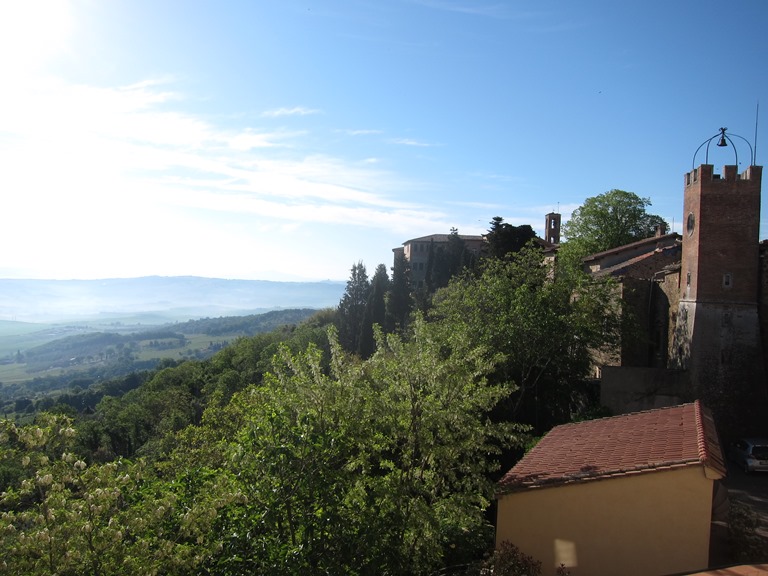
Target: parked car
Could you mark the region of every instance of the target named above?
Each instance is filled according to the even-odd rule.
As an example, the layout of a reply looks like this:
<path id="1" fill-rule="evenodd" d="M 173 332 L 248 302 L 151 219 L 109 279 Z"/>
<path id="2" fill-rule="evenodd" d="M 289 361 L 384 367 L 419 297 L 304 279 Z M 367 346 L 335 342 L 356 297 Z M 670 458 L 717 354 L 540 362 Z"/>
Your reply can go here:
<path id="1" fill-rule="evenodd" d="M 768 472 L 768 438 L 743 438 L 732 444 L 729 450 L 729 458 L 736 463 L 747 473 L 758 471 L 763 471 Z"/>

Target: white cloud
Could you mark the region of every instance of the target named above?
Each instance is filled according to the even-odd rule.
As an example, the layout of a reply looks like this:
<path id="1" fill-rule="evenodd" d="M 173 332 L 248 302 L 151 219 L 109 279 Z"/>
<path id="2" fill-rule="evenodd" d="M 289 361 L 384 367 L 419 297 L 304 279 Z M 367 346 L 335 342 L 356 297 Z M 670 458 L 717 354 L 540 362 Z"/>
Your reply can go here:
<path id="1" fill-rule="evenodd" d="M 449 229 L 444 212 L 396 198 L 403 186 L 418 191 L 418 183 L 406 183 L 376 166 L 377 158 L 350 161 L 321 152 L 301 152 L 305 132 L 264 132 L 252 127 L 223 127 L 184 111 L 184 96 L 170 89 L 170 81 L 147 81 L 121 87 L 99 87 L 71 84 L 60 79 L 37 77 L 34 81 L 13 84 L 0 94 L 0 187 L 4 192 L 4 225 L 0 229 L 0 244 L 20 247 L 3 257 L 4 270 L 27 270 L 29 276 L 64 277 L 100 277 L 151 274 L 194 274 L 242 277 L 243 253 L 258 254 L 252 277 L 265 268 L 280 273 L 298 270 L 313 277 L 345 277 L 348 265 L 344 255 L 336 254 L 345 243 L 343 236 L 324 246 L 319 239 L 356 229 L 366 236 L 378 234 L 412 236 L 413 230 Z M 329 258 L 318 258 L 316 249 L 345 261 L 339 272 L 328 269 Z M 381 252 L 389 253 L 386 239 Z"/>
<path id="2" fill-rule="evenodd" d="M 350 136 L 378 135 L 382 133 L 382 131 L 373 129 L 348 129 L 346 130 L 339 130 L 339 132 L 342 132 Z"/>
<path id="3" fill-rule="evenodd" d="M 431 144 L 413 139 L 403 138 L 396 139 L 391 139 L 390 142 L 394 144 L 407 146 L 420 147 L 431 147 Z"/>
<path id="4" fill-rule="evenodd" d="M 0 3 L 0 74 L 5 75 L 10 73 L 26 75 L 38 68 L 57 53 L 65 49 L 73 28 L 73 20 L 70 2 L 66 0 L 6 0 Z"/>
<path id="5" fill-rule="evenodd" d="M 299 106 L 290 108 L 282 107 L 277 109 L 269 110 L 262 113 L 262 116 L 267 117 L 299 116 L 304 116 L 318 114 L 322 112 L 320 110 Z"/>
<path id="6" fill-rule="evenodd" d="M 510 7 L 504 3 L 497 2 L 491 3 L 475 0 L 471 2 L 439 0 L 414 0 L 414 2 L 423 6 L 444 11 L 454 12 L 479 16 L 497 18 L 509 18 L 512 14 Z"/>
<path id="7" fill-rule="evenodd" d="M 47 5 L 32 0 L 8 22 L 9 4 L 0 2 L 0 71 L 5 82 L 0 94 L 0 187 L 3 191 L 3 225 L 0 229 L 0 244 L 16 247 L 4 253 L 1 269 L 31 277 L 95 278 L 117 276 L 193 274 L 229 277 L 262 277 L 265 270 L 308 277 L 345 278 L 350 263 L 375 250 L 388 257 L 392 234 L 411 238 L 414 230 L 449 229 L 446 215 L 436 208 L 398 199 L 404 188 L 411 198 L 419 198 L 420 183 L 406 182 L 380 167 L 380 158 L 355 156 L 352 161 L 318 148 L 307 150 L 311 134 L 305 131 L 268 131 L 246 123 L 225 125 L 188 111 L 186 96 L 178 91 L 172 77 L 149 78 L 121 86 L 92 86 L 45 74 L 45 63 L 66 47 L 72 28 L 68 2 L 52 0 Z M 267 111 L 261 117 L 306 116 L 323 112 L 301 106 Z M 351 130 L 349 136 L 381 133 L 376 130 Z"/>
<path id="8" fill-rule="evenodd" d="M 232 135 L 228 140 L 229 147 L 238 151 L 246 151 L 257 148 L 271 148 L 287 145 L 279 141 L 297 137 L 304 134 L 303 132 L 283 133 L 260 133 L 256 132 L 251 129 L 247 129 L 239 133 Z"/>

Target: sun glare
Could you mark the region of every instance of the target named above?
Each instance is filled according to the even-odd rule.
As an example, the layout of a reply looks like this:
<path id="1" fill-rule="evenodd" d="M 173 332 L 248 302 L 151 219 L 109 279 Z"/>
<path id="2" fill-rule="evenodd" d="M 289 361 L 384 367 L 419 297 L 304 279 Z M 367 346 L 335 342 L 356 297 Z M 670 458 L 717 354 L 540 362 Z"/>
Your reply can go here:
<path id="1" fill-rule="evenodd" d="M 70 0 L 5 0 L 0 3 L 0 70 L 6 72 L 27 73 L 43 65 L 65 47 L 72 30 L 73 23 Z"/>

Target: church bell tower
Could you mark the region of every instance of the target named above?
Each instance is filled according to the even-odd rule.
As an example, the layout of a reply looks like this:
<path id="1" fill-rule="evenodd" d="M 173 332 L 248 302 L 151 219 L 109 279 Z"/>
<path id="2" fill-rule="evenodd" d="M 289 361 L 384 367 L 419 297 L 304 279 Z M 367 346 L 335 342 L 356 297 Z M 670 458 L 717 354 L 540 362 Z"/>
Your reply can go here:
<path id="1" fill-rule="evenodd" d="M 545 215 L 545 240 L 551 244 L 560 244 L 561 214 L 554 212 Z"/>

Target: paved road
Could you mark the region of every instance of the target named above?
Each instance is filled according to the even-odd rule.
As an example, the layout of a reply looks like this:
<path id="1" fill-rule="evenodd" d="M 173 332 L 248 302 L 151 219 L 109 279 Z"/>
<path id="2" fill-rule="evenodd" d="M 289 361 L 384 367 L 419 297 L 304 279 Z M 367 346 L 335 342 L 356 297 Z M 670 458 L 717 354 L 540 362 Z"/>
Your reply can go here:
<path id="1" fill-rule="evenodd" d="M 730 500 L 738 499 L 746 503 L 757 513 L 761 523 L 758 531 L 768 541 L 768 473 L 763 472 L 747 474 L 729 462 L 728 467 L 728 474 L 723 482 L 729 491 Z"/>
<path id="2" fill-rule="evenodd" d="M 728 489 L 728 499 L 732 502 L 737 500 L 745 503 L 757 514 L 760 524 L 757 531 L 764 541 L 768 550 L 768 474 L 759 473 L 747 474 L 728 461 L 728 473 L 722 484 Z M 710 566 L 731 566 L 735 560 L 729 538 L 728 528 L 724 517 L 717 521 L 713 522 L 710 545 L 710 555 L 709 562 Z M 768 555 L 764 558 L 751 558 L 752 561 L 768 563 Z"/>

